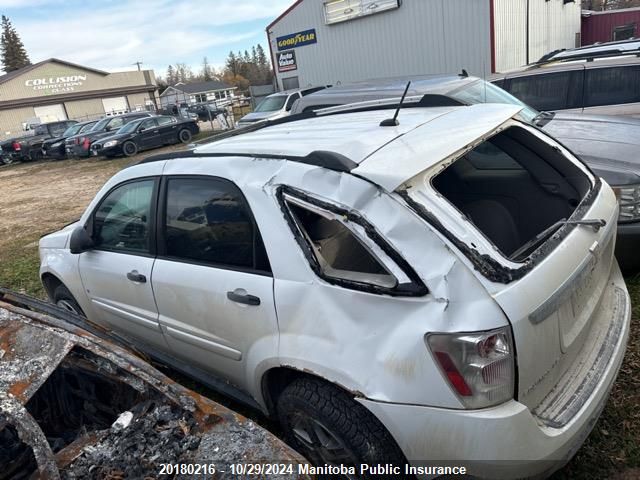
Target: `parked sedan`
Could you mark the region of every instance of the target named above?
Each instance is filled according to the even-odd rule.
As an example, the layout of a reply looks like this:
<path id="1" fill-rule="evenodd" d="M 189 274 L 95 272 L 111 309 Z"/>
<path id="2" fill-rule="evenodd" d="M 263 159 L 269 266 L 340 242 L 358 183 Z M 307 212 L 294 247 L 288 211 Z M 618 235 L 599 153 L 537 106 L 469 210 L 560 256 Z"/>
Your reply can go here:
<path id="1" fill-rule="evenodd" d="M 119 155 L 132 156 L 141 151 L 178 143 L 188 143 L 194 134 L 200 132 L 196 120 L 184 119 L 178 119 L 172 116 L 157 116 L 155 117 L 142 119 L 128 123 L 113 135 L 98 140 L 91 145 L 91 156 L 98 156 L 113 157 Z"/>
<path id="2" fill-rule="evenodd" d="M 309 111 L 349 104 L 350 109 L 356 101 L 363 108 L 370 108 L 381 103 L 394 103 L 402 95 L 408 80 L 412 82 L 408 91 L 405 106 L 418 102 L 434 105 L 445 103 L 454 104 L 502 103 L 522 107 L 520 117 L 556 138 L 566 145 L 612 186 L 620 202 L 620 211 L 616 255 L 624 271 L 633 272 L 640 270 L 640 179 L 640 163 L 637 153 L 640 148 L 640 120 L 626 117 L 585 115 L 565 112 L 553 113 L 537 111 L 495 85 L 475 77 L 463 75 L 435 75 L 406 78 L 384 79 L 342 85 L 323 90 L 301 98 L 293 107 L 292 115 Z"/>
<path id="3" fill-rule="evenodd" d="M 75 124 L 66 129 L 61 136 L 44 141 L 42 145 L 42 155 L 46 158 L 57 160 L 65 159 L 66 157 L 65 140 L 69 137 L 79 134 L 85 133 L 91 130 L 97 122 L 97 120 L 94 120 Z"/>
<path id="4" fill-rule="evenodd" d="M 142 351 L 151 346 L 217 378 L 217 387 L 277 418 L 288 441 L 318 467 L 319 478 L 407 478 L 439 462 L 454 463 L 457 473 L 484 478 L 530 478 L 550 474 L 574 455 L 600 416 L 623 360 L 630 329 L 630 298 L 613 253 L 618 210 L 614 191 L 565 147 L 518 116 L 521 106 L 484 104 L 441 108 L 406 108 L 395 121 L 390 109 L 320 115 L 298 121 L 267 122 L 191 151 L 159 155 L 124 169 L 106 183 L 77 223 L 40 239 L 41 277 L 52 300 L 75 310 L 112 331 L 126 333 Z"/>
<path id="5" fill-rule="evenodd" d="M 93 142 L 103 137 L 110 136 L 123 126 L 138 119 L 151 117 L 153 114 L 146 112 L 133 112 L 115 116 L 108 116 L 98 121 L 91 130 L 85 133 L 77 134 L 65 140 L 65 148 L 67 156 L 72 157 L 86 157 L 90 156 L 90 147 Z"/>

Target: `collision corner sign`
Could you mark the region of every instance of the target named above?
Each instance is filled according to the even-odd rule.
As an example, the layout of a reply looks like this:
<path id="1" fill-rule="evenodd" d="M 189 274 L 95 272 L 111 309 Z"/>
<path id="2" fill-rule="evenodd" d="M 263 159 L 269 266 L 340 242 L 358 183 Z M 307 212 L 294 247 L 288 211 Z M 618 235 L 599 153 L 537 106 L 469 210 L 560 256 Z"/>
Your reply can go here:
<path id="1" fill-rule="evenodd" d="M 27 79 L 24 83 L 25 86 L 31 88 L 35 91 L 44 91 L 45 94 L 61 93 L 72 91 L 78 86 L 82 86 L 87 79 L 87 74 L 77 74 L 75 75 L 57 76 L 55 77 L 51 76 L 32 79 Z"/>
<path id="2" fill-rule="evenodd" d="M 299 32 L 282 36 L 276 38 L 276 43 L 279 50 L 290 49 L 306 45 L 317 43 L 316 33 L 315 29 L 310 29 L 303 31 Z"/>

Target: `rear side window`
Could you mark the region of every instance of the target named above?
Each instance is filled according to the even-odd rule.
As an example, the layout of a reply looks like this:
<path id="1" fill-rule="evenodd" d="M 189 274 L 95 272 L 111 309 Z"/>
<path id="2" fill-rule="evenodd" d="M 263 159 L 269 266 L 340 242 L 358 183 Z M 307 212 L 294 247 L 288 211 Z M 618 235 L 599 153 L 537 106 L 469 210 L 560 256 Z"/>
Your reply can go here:
<path id="1" fill-rule="evenodd" d="M 303 248 L 316 274 L 329 282 L 350 288 L 409 295 L 417 295 L 426 293 L 426 289 L 415 273 L 397 253 L 380 237 L 374 240 L 368 233 L 375 230 L 366 221 L 352 213 L 349 215 L 328 205 L 319 206 L 286 193 L 280 193 L 292 227 L 297 235 L 298 242 Z"/>
<path id="2" fill-rule="evenodd" d="M 558 110 L 581 107 L 581 94 L 582 94 L 580 85 L 582 71 L 577 71 L 573 72 L 565 72 L 541 74 L 532 75 L 527 77 L 518 77 L 510 79 L 508 83 L 508 89 L 510 93 L 525 103 L 541 111 Z"/>
<path id="3" fill-rule="evenodd" d="M 173 117 L 158 117 L 157 120 L 158 124 L 162 126 L 165 125 L 177 123 L 177 120 Z"/>
<path id="4" fill-rule="evenodd" d="M 248 205 L 238 187 L 226 180 L 217 178 L 170 178 L 167 183 L 166 192 L 166 203 L 163 227 L 164 231 L 165 253 L 168 257 L 208 264 L 213 266 L 248 269 L 263 272 L 271 272 L 263 242 Z"/>
<path id="5" fill-rule="evenodd" d="M 585 107 L 622 104 L 640 102 L 640 66 L 630 66 L 628 67 L 621 67 L 588 69 L 586 72 L 585 95 Z"/>

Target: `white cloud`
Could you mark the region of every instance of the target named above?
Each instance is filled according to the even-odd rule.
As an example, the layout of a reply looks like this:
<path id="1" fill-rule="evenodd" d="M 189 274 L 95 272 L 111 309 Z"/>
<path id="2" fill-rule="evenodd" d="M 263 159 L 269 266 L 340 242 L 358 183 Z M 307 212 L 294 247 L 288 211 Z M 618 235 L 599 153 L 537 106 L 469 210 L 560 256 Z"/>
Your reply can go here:
<path id="1" fill-rule="evenodd" d="M 168 64 L 179 62 L 192 63 L 206 54 L 212 64 L 221 64 L 233 44 L 254 38 L 264 33 L 265 26 L 290 5 L 293 0 L 223 0 L 209 1 L 187 0 L 159 0 L 154 2 L 135 0 L 126 2 L 105 2 L 95 6 L 88 3 L 86 9 L 66 7 L 56 11 L 45 20 L 34 16 L 21 16 L 14 22 L 33 62 L 54 57 L 97 68 L 111 70 L 131 65 L 134 61 L 144 61 L 144 68 L 155 68 L 161 75 Z M 0 5 L 27 3 L 38 0 L 0 0 Z"/>

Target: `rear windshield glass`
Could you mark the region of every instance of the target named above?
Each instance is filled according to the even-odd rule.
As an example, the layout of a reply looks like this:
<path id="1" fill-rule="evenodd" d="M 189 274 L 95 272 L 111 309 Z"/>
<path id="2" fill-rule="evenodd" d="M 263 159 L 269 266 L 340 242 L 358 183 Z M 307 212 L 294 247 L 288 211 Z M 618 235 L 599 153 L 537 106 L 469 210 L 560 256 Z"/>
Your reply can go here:
<path id="1" fill-rule="evenodd" d="M 589 190 L 590 182 L 586 174 L 560 152 L 525 129 L 518 127 L 511 127 L 477 146 L 448 167 L 432 181 L 433 187 L 455 206 L 508 258 L 514 261 L 524 260 L 562 226 L 562 221 L 568 219 Z"/>

